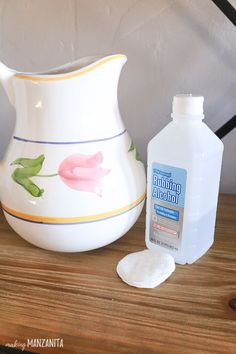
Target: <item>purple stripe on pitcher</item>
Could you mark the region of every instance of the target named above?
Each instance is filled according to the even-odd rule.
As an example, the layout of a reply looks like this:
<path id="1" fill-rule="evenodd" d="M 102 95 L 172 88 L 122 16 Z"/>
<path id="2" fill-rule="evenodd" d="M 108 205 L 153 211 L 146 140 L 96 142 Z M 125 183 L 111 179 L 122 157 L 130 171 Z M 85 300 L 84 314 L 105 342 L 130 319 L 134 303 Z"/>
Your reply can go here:
<path id="1" fill-rule="evenodd" d="M 26 142 L 40 144 L 44 144 L 61 145 L 80 144 L 90 143 L 94 143 L 104 141 L 111 140 L 120 136 L 121 136 L 126 133 L 127 129 L 125 129 L 125 130 L 118 134 L 110 137 L 106 137 L 104 138 L 91 140 L 79 141 L 66 142 L 48 141 L 34 140 L 22 138 L 17 136 L 13 136 L 13 139 L 23 142 Z"/>
<path id="2" fill-rule="evenodd" d="M 46 225 L 53 225 L 57 226 L 62 225 L 71 225 L 82 224 L 93 223 L 106 220 L 109 219 L 122 215 L 132 210 L 140 205 L 144 200 L 143 198 L 139 203 L 124 211 L 117 214 L 102 218 L 101 219 L 84 221 L 76 222 L 71 222 L 63 223 L 65 222 L 59 223 L 52 223 L 48 222 L 40 221 L 29 220 L 25 218 L 17 216 L 12 213 L 8 211 L 3 208 L 4 212 L 17 219 L 28 222 L 37 224 Z"/>

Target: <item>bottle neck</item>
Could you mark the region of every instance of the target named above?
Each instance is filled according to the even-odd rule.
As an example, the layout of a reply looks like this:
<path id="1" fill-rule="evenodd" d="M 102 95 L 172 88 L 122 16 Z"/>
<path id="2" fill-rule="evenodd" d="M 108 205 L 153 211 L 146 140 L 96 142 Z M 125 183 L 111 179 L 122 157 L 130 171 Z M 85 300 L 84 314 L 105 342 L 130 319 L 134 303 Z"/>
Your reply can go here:
<path id="1" fill-rule="evenodd" d="M 202 123 L 202 121 L 204 118 L 204 114 L 196 115 L 186 115 L 176 114 L 172 113 L 171 116 L 174 122 L 177 122 L 183 124 L 188 124 L 192 123 L 197 124 Z"/>

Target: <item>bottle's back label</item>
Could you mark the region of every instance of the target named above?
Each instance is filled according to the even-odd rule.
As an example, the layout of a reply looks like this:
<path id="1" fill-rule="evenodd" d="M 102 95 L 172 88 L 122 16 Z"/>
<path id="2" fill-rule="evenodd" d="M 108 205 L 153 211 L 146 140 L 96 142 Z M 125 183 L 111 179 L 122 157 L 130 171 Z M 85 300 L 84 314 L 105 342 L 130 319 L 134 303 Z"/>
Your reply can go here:
<path id="1" fill-rule="evenodd" d="M 186 187 L 187 171 L 183 169 L 157 163 L 152 163 L 152 172 L 151 195 L 150 194 L 151 202 L 150 209 L 151 213 L 150 222 L 150 241 L 154 243 L 170 250 L 177 251 L 179 250 L 181 245 L 182 231 L 184 213 L 185 191 Z"/>

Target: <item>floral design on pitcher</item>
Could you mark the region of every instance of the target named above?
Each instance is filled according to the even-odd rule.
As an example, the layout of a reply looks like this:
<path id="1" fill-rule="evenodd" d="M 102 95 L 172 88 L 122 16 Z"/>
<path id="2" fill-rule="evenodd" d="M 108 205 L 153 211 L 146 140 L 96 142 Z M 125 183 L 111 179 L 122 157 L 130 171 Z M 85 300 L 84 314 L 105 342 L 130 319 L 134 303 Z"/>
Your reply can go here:
<path id="1" fill-rule="evenodd" d="M 12 179 L 34 197 L 39 197 L 43 195 L 44 189 L 39 187 L 32 181 L 32 177 L 52 177 L 59 176 L 64 184 L 65 184 L 72 189 L 78 191 L 94 193 L 101 197 L 102 195 L 102 187 L 100 179 L 107 175 L 110 171 L 109 169 L 104 169 L 101 165 L 103 161 L 103 156 L 101 152 L 99 152 L 93 155 L 88 155 L 78 154 L 72 155 L 63 160 L 60 165 L 57 173 L 46 175 L 39 174 L 42 168 L 45 158 L 43 154 L 34 159 L 30 158 L 19 158 L 13 161 L 10 165 L 19 165 L 12 173 Z"/>
<path id="2" fill-rule="evenodd" d="M 141 157 L 138 151 L 137 150 L 136 146 L 134 144 L 132 140 L 131 143 L 131 144 L 129 148 L 128 152 L 134 151 L 135 153 L 135 159 L 138 161 L 142 162 Z"/>
<path id="3" fill-rule="evenodd" d="M 21 166 L 16 168 L 12 174 L 12 179 L 17 183 L 20 185 L 29 192 L 32 196 L 37 197 L 43 196 L 42 195 L 44 191 L 45 190 L 40 188 L 29 178 L 36 176 L 40 171 L 42 167 L 45 157 L 44 155 L 41 155 L 34 159 L 26 158 L 19 158 L 15 160 L 10 164 L 12 165 L 16 165 Z"/>
<path id="4" fill-rule="evenodd" d="M 99 152 L 94 155 L 86 155 L 78 154 L 67 157 L 64 161 L 60 164 L 58 173 L 64 183 L 69 187 L 73 189 L 78 191 L 91 192 L 95 193 L 100 196 L 102 196 L 102 188 L 101 184 L 99 180 L 103 177 L 107 175 L 110 171 L 109 169 L 104 169 L 101 165 L 103 161 L 103 156 L 101 152 Z"/>

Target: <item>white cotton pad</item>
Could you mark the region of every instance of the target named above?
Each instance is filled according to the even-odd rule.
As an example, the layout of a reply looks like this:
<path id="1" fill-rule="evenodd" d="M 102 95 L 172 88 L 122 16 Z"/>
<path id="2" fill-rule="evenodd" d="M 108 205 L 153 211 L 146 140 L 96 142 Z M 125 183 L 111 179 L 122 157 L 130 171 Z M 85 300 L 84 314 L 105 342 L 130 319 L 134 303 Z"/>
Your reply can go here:
<path id="1" fill-rule="evenodd" d="M 118 263 L 117 268 L 117 272 L 121 279 L 128 284 L 135 287 L 142 288 L 153 288 L 157 286 L 163 282 L 174 272 L 175 268 L 175 263 L 174 259 L 170 254 L 162 252 L 149 250 L 146 250 L 138 252 L 132 253 L 126 256 Z"/>

